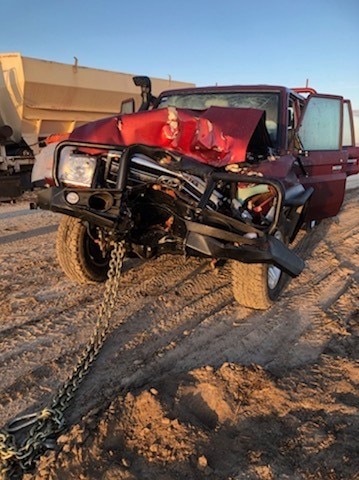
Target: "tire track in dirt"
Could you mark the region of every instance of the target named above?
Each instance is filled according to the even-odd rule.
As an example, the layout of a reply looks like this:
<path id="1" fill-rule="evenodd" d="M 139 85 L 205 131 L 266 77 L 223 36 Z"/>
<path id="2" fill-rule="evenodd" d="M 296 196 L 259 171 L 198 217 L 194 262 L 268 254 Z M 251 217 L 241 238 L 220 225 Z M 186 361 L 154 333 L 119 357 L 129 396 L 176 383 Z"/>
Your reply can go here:
<path id="1" fill-rule="evenodd" d="M 355 221 L 346 209 L 339 225 L 327 222 L 319 226 L 311 239 L 306 238 L 296 247 L 307 255 L 307 269 L 289 285 L 280 302 L 266 312 L 255 312 L 237 305 L 233 301 L 227 268 L 217 271 L 211 270 L 208 262 L 194 259 L 185 260 L 168 256 L 126 271 L 121 280 L 121 289 L 112 324 L 112 330 L 100 356 L 79 392 L 74 409 L 70 413 L 71 421 L 77 420 L 89 410 L 107 402 L 121 389 L 130 389 L 151 383 L 152 379 L 191 370 L 204 365 L 219 365 L 226 361 L 248 364 L 257 363 L 267 366 L 274 372 L 277 366 L 302 364 L 311 360 L 323 350 L 326 339 L 322 328 L 350 289 L 356 287 L 348 266 L 348 252 L 343 251 L 340 259 L 335 253 L 337 246 L 343 244 L 343 236 L 355 227 Z M 9 367 L 17 369 L 11 384 L 7 384 L 1 394 L 7 397 L 6 411 L 0 411 L 1 424 L 23 411 L 36 409 L 67 376 L 73 359 L 82 348 L 96 319 L 94 313 L 103 290 L 92 286 L 84 292 L 81 288 L 65 281 L 51 256 L 54 251 L 52 244 L 42 262 L 41 257 L 45 248 L 45 240 L 41 237 L 30 239 L 35 248 L 36 260 L 40 260 L 41 268 L 33 261 L 34 278 L 18 283 L 18 288 L 23 287 L 24 296 L 39 295 L 42 285 L 41 279 L 35 279 L 47 261 L 52 262 L 51 272 L 56 278 L 47 285 L 44 297 L 56 304 L 46 317 L 44 302 L 34 306 L 31 319 L 18 326 L 17 313 L 13 311 L 3 338 L 7 343 L 8 352 L 14 350 Z M 15 348 L 24 349 L 24 355 L 16 360 Z M 22 245 L 19 261 L 26 260 L 26 250 Z M 23 272 L 31 272 L 31 261 L 26 261 Z M 22 267 L 14 265 L 11 271 L 16 277 Z M 41 350 L 37 353 L 32 352 L 41 341 Z M 59 277 L 62 283 L 57 291 Z M 307 347 L 312 339 L 312 349 Z M 329 231 L 330 241 L 326 240 Z"/>
<path id="2" fill-rule="evenodd" d="M 19 206 L 15 205 L 10 211 L 3 212 L 0 205 L 0 245 L 4 245 L 9 243 L 22 242 L 26 241 L 32 238 L 50 234 L 56 231 L 58 224 L 59 216 L 53 213 L 40 210 L 33 210 L 20 208 L 24 205 L 20 204 Z M 16 246 L 12 248 L 16 252 Z"/>
<path id="3" fill-rule="evenodd" d="M 154 277 L 152 282 L 148 275 L 146 280 L 120 299 L 116 315 L 121 312 L 127 314 L 127 320 L 136 312 L 138 318 L 141 310 L 146 316 L 148 307 L 154 303 L 154 298 L 150 296 L 160 293 L 167 295 L 174 290 L 179 298 L 186 298 L 185 292 L 190 288 L 191 291 L 196 290 L 202 300 L 210 287 L 211 289 L 217 282 L 216 278 L 212 281 L 212 285 L 206 281 L 205 283 L 192 276 L 199 274 L 203 275 L 202 270 L 207 267 L 208 272 L 212 277 L 212 272 L 208 267 L 207 261 L 201 264 L 196 260 L 192 260 L 183 264 L 182 260 L 173 269 L 173 257 L 168 259 L 171 266 L 171 274 L 168 273 L 168 265 L 161 263 L 164 272 L 159 274 L 154 271 L 153 266 L 149 266 Z M 49 339 L 53 336 L 55 328 L 53 323 L 45 327 L 47 331 L 43 331 L 41 337 L 36 338 L 39 342 L 43 337 Z M 42 358 L 43 369 L 38 368 L 37 371 L 43 371 L 50 375 L 52 374 L 51 369 L 46 369 L 46 356 L 44 351 L 40 350 L 38 354 Z M 23 379 L 24 373 L 20 362 L 19 371 L 20 376 L 18 383 L 19 389 L 24 384 Z M 33 376 L 37 382 L 44 380 L 39 378 L 39 374 L 34 374 L 35 370 L 26 373 L 27 377 Z M 29 363 L 28 353 L 31 347 L 27 346 L 23 347 L 26 358 L 26 363 Z M 218 309 L 219 300 L 222 296 L 222 292 L 217 293 L 218 298 L 213 302 Z M 24 360 L 17 350 L 14 351 L 12 357 Z M 193 295 L 187 295 L 187 299 L 186 303 L 193 304 Z M 133 298 L 137 296 L 136 301 L 131 303 L 129 309 L 128 300 L 129 295 Z M 39 364 L 39 358 L 31 358 L 31 364 Z M 56 340 L 52 339 L 47 342 L 50 346 L 56 346 Z M 158 348 L 163 348 L 167 344 L 162 341 L 160 346 L 155 345 L 154 350 Z M 10 388 L 11 392 L 16 391 L 16 382 Z M 170 276 L 177 280 L 171 286 Z M 206 316 L 206 309 L 202 309 L 202 316 Z M 63 321 L 60 315 L 59 326 L 60 328 Z M 29 380 L 27 383 L 27 389 L 31 388 Z M 49 364 L 57 359 L 50 358 Z M 208 313 L 208 300 L 206 300 L 207 311 Z M 69 313 L 70 307 L 65 310 Z M 12 369 L 12 375 L 14 375 L 14 369 Z M 125 274 L 125 279 L 127 284 L 127 279 Z M 204 289 L 200 285 L 205 285 Z M 177 320 L 181 320 L 179 315 Z M 27 329 L 26 334 L 30 334 Z M 132 332 L 127 332 L 127 336 Z M 71 352 L 73 357 L 75 352 Z M 48 387 L 42 387 L 48 390 Z M 179 272 L 182 274 L 178 277 Z"/>
<path id="4" fill-rule="evenodd" d="M 18 217 L 20 216 L 35 215 L 39 213 L 39 210 L 32 210 L 28 208 L 24 209 L 17 209 L 13 208 L 13 211 L 1 212 L 0 210 L 0 221 L 2 220 L 6 220 Z"/>
<path id="5" fill-rule="evenodd" d="M 0 237 L 0 245 L 13 242 L 20 241 L 24 241 L 29 239 L 33 237 L 39 237 L 37 236 L 47 235 L 56 231 L 58 226 L 56 223 L 52 225 L 43 227 L 36 228 L 26 232 L 21 232 Z"/>
<path id="6" fill-rule="evenodd" d="M 93 368 L 89 378 L 85 380 L 78 398 L 78 404 L 86 405 L 88 410 L 101 404 L 107 403 L 114 394 L 124 387 L 124 378 L 140 376 L 138 378 L 147 377 L 147 365 L 153 370 L 153 365 L 161 365 L 161 358 L 168 362 L 168 353 L 177 348 L 191 332 L 207 321 L 210 316 L 224 310 L 227 305 L 233 303 L 233 299 L 229 292 L 228 285 L 217 287 L 205 294 L 201 293 L 194 299 L 182 300 L 171 313 L 166 306 L 159 305 L 153 308 L 154 299 L 137 312 L 134 318 L 126 318 L 126 324 L 112 332 L 103 349 L 99 358 Z M 170 298 L 170 291 L 160 299 L 166 304 L 166 295 Z M 81 412 L 75 411 L 70 414 L 74 414 L 78 421 Z M 95 385 L 97 398 L 93 395 Z M 109 376 L 109 367 L 111 363 L 111 373 Z M 127 329 L 123 336 L 123 328 Z"/>
<path id="7" fill-rule="evenodd" d="M 57 358 L 52 356 L 52 350 L 59 351 L 76 346 L 75 352 L 70 351 L 71 358 L 79 351 L 88 340 L 88 327 L 80 320 L 87 317 L 88 310 L 93 308 L 93 299 L 88 300 L 88 306 L 84 311 L 80 296 L 75 304 L 51 313 L 45 317 L 29 320 L 20 327 L 10 327 L 13 334 L 7 346 L 11 353 L 6 357 L 2 348 L 2 361 L 6 362 L 4 366 L 5 370 L 10 366 L 11 371 L 9 377 L 17 376 L 20 386 L 24 384 L 23 379 L 24 375 L 29 377 L 35 369 L 41 370 L 35 365 L 43 365 L 42 371 L 48 376 L 52 376 L 52 368 L 47 368 L 47 364 L 51 365 Z M 200 264 L 197 260 L 186 262 L 181 262 L 177 265 L 173 266 L 173 256 L 161 262 L 156 263 L 161 267 L 158 271 L 149 263 L 141 270 L 145 277 L 145 281 L 131 288 L 121 297 L 117 307 L 118 312 L 130 316 L 141 308 L 143 303 L 153 303 L 154 299 L 150 293 L 156 291 L 164 291 L 178 288 L 179 278 L 186 282 L 187 276 L 191 277 L 193 269 L 198 269 Z M 36 389 L 40 380 L 39 375 L 33 375 L 37 381 L 31 386 L 31 381 L 26 384 L 28 394 L 31 388 Z M 23 363 L 33 366 L 24 374 Z M 138 273 L 129 271 L 126 276 L 138 276 Z M 12 386 L 10 391 L 16 391 L 16 379 Z M 79 304 L 83 310 L 81 318 L 79 318 Z M 75 326 L 70 319 L 77 316 Z M 70 337 L 75 337 L 75 341 L 69 341 Z M 124 274 L 125 282 L 129 281 Z M 7 387 L 7 381 L 2 386 Z M 129 302 L 131 298 L 136 301 Z M 3 379 L 7 376 L 3 374 Z"/>
<path id="8" fill-rule="evenodd" d="M 327 329 L 330 319 L 322 309 L 320 303 L 320 293 L 309 295 L 304 305 L 300 300 L 295 301 L 291 298 L 263 313 L 249 313 L 244 319 L 245 323 L 234 323 L 237 307 L 231 302 L 215 312 L 209 312 L 205 319 L 197 324 L 193 330 L 180 341 L 175 336 L 169 344 L 172 348 L 162 350 L 163 356 L 159 359 L 148 356 L 141 361 L 145 369 L 140 369 L 120 381 L 120 386 L 126 390 L 151 386 L 151 379 L 158 379 L 188 371 L 207 365 L 217 367 L 225 362 L 230 362 L 248 365 L 254 363 L 264 366 L 274 373 L 285 365 L 290 368 L 313 361 L 325 348 L 331 334 Z M 348 287 L 342 289 L 342 295 L 346 294 Z M 331 303 L 338 301 L 335 296 Z M 331 278 L 328 284 L 332 284 Z"/>
<path id="9" fill-rule="evenodd" d="M 243 315 L 245 309 L 240 309 L 246 324 L 237 323 L 235 330 L 233 320 L 236 316 L 236 307 L 228 303 L 211 317 L 207 315 L 205 328 L 201 322 L 197 322 L 197 332 L 192 332 L 177 346 L 175 339 L 170 342 L 172 348 L 165 352 L 165 357 L 159 360 L 155 359 L 150 363 L 148 358 L 143 362 L 146 366 L 146 371 L 136 372 L 121 382 L 122 386 L 128 388 L 146 384 L 146 378 L 155 378 L 159 375 L 174 374 L 210 363 L 218 365 L 225 361 L 245 363 L 259 363 L 275 371 L 278 365 L 291 367 L 311 361 L 321 353 L 333 332 L 325 328 L 331 321 L 326 312 L 341 299 L 356 282 L 352 277 L 353 271 L 347 268 L 331 254 L 326 243 L 326 235 L 329 234 L 330 241 L 336 245 L 341 244 L 342 232 L 332 235 L 331 229 L 337 229 L 329 223 L 316 234 L 320 241 L 316 247 L 314 260 L 308 262 L 309 268 L 301 285 L 296 286 L 294 280 L 290 291 L 283 295 L 283 300 L 266 312 Z M 352 228 L 354 216 L 349 216 L 350 220 L 343 225 L 343 230 Z M 207 352 L 208 345 L 211 345 L 211 356 Z M 232 320 L 226 324 L 228 318 Z"/>

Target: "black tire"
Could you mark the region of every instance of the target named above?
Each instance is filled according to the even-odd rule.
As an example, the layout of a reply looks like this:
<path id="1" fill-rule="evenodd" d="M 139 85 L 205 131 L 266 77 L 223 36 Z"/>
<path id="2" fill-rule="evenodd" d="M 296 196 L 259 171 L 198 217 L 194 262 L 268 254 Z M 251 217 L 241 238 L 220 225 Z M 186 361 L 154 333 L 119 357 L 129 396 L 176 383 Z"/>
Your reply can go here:
<path id="1" fill-rule="evenodd" d="M 232 289 L 234 298 L 240 305 L 254 309 L 265 310 L 271 307 L 282 291 L 286 282 L 287 275 L 272 265 L 262 264 L 248 264 L 232 261 Z M 274 272 L 278 276 L 274 286 L 270 286 L 269 275 Z"/>
<path id="2" fill-rule="evenodd" d="M 251 264 L 232 261 L 232 289 L 235 300 L 242 305 L 253 309 L 266 310 L 272 306 L 279 296 L 288 280 L 288 275 L 272 264 L 255 263 Z M 279 230 L 275 233 L 275 237 L 287 244 L 288 242 L 287 238 Z"/>
<path id="3" fill-rule="evenodd" d="M 106 281 L 110 256 L 109 252 L 104 259 L 98 245 L 94 242 L 93 238 L 96 237 L 96 229 L 89 227 L 91 236 L 87 227 L 83 224 L 81 220 L 70 216 L 64 216 L 60 222 L 57 234 L 56 249 L 58 261 L 61 267 L 68 278 L 82 284 L 96 283 Z"/>

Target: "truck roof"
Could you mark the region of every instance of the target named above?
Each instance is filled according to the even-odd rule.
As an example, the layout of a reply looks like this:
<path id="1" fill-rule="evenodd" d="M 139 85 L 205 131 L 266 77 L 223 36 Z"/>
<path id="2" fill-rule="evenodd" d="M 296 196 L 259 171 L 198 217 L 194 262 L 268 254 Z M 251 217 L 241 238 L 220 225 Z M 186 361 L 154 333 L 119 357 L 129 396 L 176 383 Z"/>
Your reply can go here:
<path id="1" fill-rule="evenodd" d="M 299 98 L 303 99 L 304 97 L 298 93 L 293 89 L 283 86 L 263 84 L 252 84 L 250 85 L 236 85 L 216 86 L 190 87 L 167 90 L 163 91 L 160 95 L 160 97 L 171 95 L 198 93 L 223 92 L 235 92 L 250 91 L 261 92 L 259 91 L 268 92 L 276 92 L 288 95 L 290 93 L 294 95 Z"/>

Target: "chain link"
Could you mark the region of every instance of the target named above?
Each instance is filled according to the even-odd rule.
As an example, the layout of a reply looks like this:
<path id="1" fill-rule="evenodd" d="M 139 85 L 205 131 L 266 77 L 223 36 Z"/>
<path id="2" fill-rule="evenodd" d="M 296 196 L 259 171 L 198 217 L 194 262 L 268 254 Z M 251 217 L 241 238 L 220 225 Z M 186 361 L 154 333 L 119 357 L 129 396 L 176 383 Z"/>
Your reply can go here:
<path id="1" fill-rule="evenodd" d="M 72 374 L 53 398 L 50 405 L 37 413 L 17 418 L 10 423 L 6 429 L 0 431 L 0 480 L 4 480 L 22 477 L 22 472 L 30 469 L 34 466 L 35 462 L 45 450 L 54 446 L 56 436 L 65 426 L 64 412 L 69 406 L 76 392 L 102 347 L 108 332 L 112 313 L 115 306 L 125 250 L 124 242 L 113 243 L 109 265 L 108 276 L 105 286 L 104 298 L 99 308 L 98 317 L 92 337 L 82 353 Z M 31 430 L 18 448 L 15 434 L 30 426 Z"/>

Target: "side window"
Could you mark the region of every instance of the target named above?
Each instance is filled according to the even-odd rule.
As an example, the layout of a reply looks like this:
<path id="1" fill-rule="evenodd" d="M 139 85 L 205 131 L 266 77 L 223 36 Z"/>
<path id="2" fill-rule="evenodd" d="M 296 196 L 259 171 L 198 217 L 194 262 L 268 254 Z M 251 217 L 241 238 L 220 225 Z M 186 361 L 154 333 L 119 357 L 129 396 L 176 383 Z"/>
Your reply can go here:
<path id="1" fill-rule="evenodd" d="M 300 104 L 298 99 L 291 96 L 289 98 L 287 117 L 287 128 L 288 136 L 287 145 L 289 149 L 292 143 L 292 142 L 295 137 L 295 132 L 297 128 L 302 108 L 302 104 Z"/>
<path id="2" fill-rule="evenodd" d="M 288 112 L 288 130 L 291 130 L 295 128 L 295 111 L 294 104 L 292 100 L 289 101 Z"/>
<path id="3" fill-rule="evenodd" d="M 295 113 L 295 106 L 294 102 L 292 98 L 289 98 L 289 101 L 287 115 L 288 115 L 287 122 L 287 144 L 288 148 L 292 141 L 293 140 L 296 122 Z"/>
<path id="4" fill-rule="evenodd" d="M 341 148 L 342 122 L 342 98 L 340 97 L 311 96 L 308 100 L 298 131 L 298 137 L 304 150 L 338 150 Z"/>

